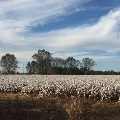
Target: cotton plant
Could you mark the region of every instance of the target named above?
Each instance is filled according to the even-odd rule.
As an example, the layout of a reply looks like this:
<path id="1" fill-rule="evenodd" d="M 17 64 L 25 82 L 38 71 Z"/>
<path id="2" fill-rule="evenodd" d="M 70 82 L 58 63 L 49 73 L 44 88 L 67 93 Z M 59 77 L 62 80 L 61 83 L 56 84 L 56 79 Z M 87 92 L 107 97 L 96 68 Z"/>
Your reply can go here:
<path id="1" fill-rule="evenodd" d="M 62 94 L 65 96 L 72 94 L 72 96 L 74 95 L 73 93 L 77 94 L 78 97 L 80 97 L 82 93 L 85 98 L 86 95 L 91 96 L 98 96 L 98 93 L 103 101 L 103 99 L 106 99 L 110 98 L 117 96 L 119 97 L 119 101 L 120 99 L 120 81 L 119 76 L 112 75 L 110 76 L 105 76 L 97 75 L 95 76 L 89 75 L 49 75 L 9 75 L 1 75 L 0 78 L 0 91 L 3 92 L 12 92 L 27 93 L 25 94 L 31 93 L 38 92 L 38 96 L 43 97 L 48 96 L 48 97 L 53 95 L 54 96 L 58 96 Z"/>

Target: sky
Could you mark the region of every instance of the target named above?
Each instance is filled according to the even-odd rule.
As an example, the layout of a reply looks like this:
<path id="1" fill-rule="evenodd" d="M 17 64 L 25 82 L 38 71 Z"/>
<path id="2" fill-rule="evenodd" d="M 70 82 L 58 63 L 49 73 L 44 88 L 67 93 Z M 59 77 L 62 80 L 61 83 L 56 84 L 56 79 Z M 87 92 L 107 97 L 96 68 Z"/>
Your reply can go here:
<path id="1" fill-rule="evenodd" d="M 87 57 L 91 58 L 98 64 L 94 66 L 93 70 L 113 70 L 117 71 L 120 65 L 119 61 L 120 45 L 120 37 L 119 33 L 120 27 L 120 0 L 0 0 L 0 58 L 7 53 L 14 54 L 19 62 L 19 67 L 20 67 L 18 71 L 23 71 L 25 66 L 28 62 L 34 60 L 31 58 L 40 48 L 40 50 L 44 49 L 52 54 L 53 57 L 59 57 L 65 59 L 69 57 L 73 57 L 76 59 L 81 61 L 83 58 Z M 118 38 L 116 37 L 118 33 Z"/>

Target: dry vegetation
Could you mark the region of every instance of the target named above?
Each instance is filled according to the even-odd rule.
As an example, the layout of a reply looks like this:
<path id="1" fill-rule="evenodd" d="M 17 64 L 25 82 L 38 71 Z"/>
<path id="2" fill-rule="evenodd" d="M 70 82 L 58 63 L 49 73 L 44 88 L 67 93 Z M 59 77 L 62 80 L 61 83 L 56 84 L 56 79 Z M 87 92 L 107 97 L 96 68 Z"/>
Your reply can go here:
<path id="1" fill-rule="evenodd" d="M 65 98 L 59 99 L 41 98 L 29 97 L 25 95 L 19 96 L 18 94 L 12 93 L 0 93 L 0 116 L 1 120 L 120 120 L 120 103 L 118 102 L 112 102 L 104 101 L 104 102 L 93 100 L 89 100 L 84 98 L 80 99 L 76 98 Z"/>

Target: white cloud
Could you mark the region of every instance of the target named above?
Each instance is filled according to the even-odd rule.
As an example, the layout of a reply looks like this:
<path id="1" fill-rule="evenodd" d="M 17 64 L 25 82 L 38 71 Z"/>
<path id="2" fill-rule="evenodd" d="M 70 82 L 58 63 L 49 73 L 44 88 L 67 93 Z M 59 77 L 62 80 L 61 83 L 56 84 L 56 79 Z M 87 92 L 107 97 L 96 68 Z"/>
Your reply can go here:
<path id="1" fill-rule="evenodd" d="M 5 43 L 6 41 L 13 42 L 18 42 L 22 39 L 16 38 L 15 40 L 15 37 L 19 37 L 20 32 L 25 33 L 25 31 L 29 31 L 30 26 L 34 26 L 40 24 L 42 25 L 48 22 L 55 20 L 57 17 L 66 15 L 71 13 L 69 10 L 76 6 L 79 2 L 81 4 L 89 0 L 85 0 L 84 2 L 81 0 L 66 0 L 68 1 L 62 0 L 24 0 L 7 0 L 3 1 L 0 1 L 0 33 L 4 40 L 2 38 L 1 41 L 3 40 Z M 8 39 L 5 38 L 7 37 Z M 22 40 L 21 42 L 23 42 Z"/>
<path id="2" fill-rule="evenodd" d="M 66 28 L 64 29 L 51 32 L 47 33 L 46 34 L 45 36 L 41 34 L 36 36 L 36 41 L 44 40 L 43 41 L 43 44 L 41 44 L 42 41 L 40 43 L 40 45 L 42 45 L 50 50 L 61 51 L 71 51 L 69 52 L 76 51 L 76 50 L 82 52 L 82 51 L 97 50 L 102 50 L 107 52 L 101 54 L 106 54 L 101 57 L 102 56 L 98 54 L 96 58 L 93 54 L 92 57 L 93 58 L 97 59 L 95 60 L 106 59 L 115 59 L 116 52 L 118 52 L 117 48 L 118 44 L 116 38 L 117 19 L 117 17 L 120 17 L 120 9 L 116 9 L 111 12 L 111 11 L 106 15 L 100 18 L 99 21 L 91 25 L 87 25 L 70 28 Z M 63 55 L 65 58 L 66 54 L 59 55 L 59 56 L 61 56 Z M 67 52 L 67 56 L 72 54 L 68 53 Z M 77 54 L 75 53 L 74 53 L 73 56 Z M 86 57 L 91 55 L 89 54 Z M 114 51 L 110 53 L 110 51 Z M 85 57 L 84 55 L 81 56 Z M 77 56 L 76 57 L 77 59 Z"/>
<path id="3" fill-rule="evenodd" d="M 66 0 L 68 1 L 62 0 L 27 0 L 11 0 L 9 1 L 0 1 L 0 21 L 1 29 L 19 29 L 20 27 L 20 31 L 27 28 L 24 27 L 40 24 L 43 24 L 51 20 L 54 20 L 54 18 L 68 14 L 71 12 L 69 11 L 71 8 L 75 7 L 75 6 L 79 1 L 81 4 L 89 0 L 85 0 L 84 2 L 81 0 Z"/>
<path id="4" fill-rule="evenodd" d="M 99 21 L 91 25 L 78 26 L 78 27 L 67 28 L 50 32 L 40 34 L 40 33 L 35 36 L 34 35 L 34 40 L 40 45 L 46 47 L 50 49 L 64 51 L 64 50 L 69 51 L 67 50 L 73 49 L 73 50 L 77 48 L 78 49 L 85 50 L 92 50 L 99 49 L 107 51 L 114 50 L 117 44 L 116 35 L 117 16 L 120 17 L 120 9 L 118 9 L 114 11 L 109 13 L 106 15 L 100 18 Z M 30 37 L 31 41 L 32 41 L 33 38 Z"/>
<path id="5" fill-rule="evenodd" d="M 106 15 L 100 18 L 99 21 L 93 24 L 74 27 L 66 28 L 59 30 L 55 30 L 50 32 L 40 33 L 29 33 L 29 27 L 39 24 L 43 25 L 52 20 L 52 21 L 57 19 L 57 17 L 66 15 L 70 14 L 69 10 L 73 7 L 79 2 L 83 5 L 83 0 L 67 0 L 69 1 L 61 0 L 16 0 L 6 1 L 8 0 L 0 2 L 0 43 L 2 44 L 1 49 L 1 55 L 6 52 L 10 52 L 15 54 L 18 59 L 20 59 L 29 60 L 34 53 L 39 49 L 45 49 L 51 52 L 57 52 L 58 57 L 62 57 L 65 58 L 69 56 L 67 55 L 72 56 L 81 59 L 81 58 L 82 57 L 88 57 L 87 56 L 97 59 L 101 59 L 99 55 L 95 57 L 91 52 L 87 52 L 90 50 L 103 50 L 109 53 L 109 51 L 115 51 L 117 43 L 116 38 L 116 26 L 117 16 L 119 16 L 120 18 L 120 8 L 117 9 L 110 12 Z M 109 58 L 113 56 L 102 57 L 102 59 L 109 59 Z M 62 51 L 66 52 L 65 54 L 61 54 L 60 52 L 64 52 Z M 76 10 L 82 10 L 76 8 Z M 77 56 L 80 55 L 80 57 Z M 89 0 L 84 0 L 87 1 Z M 75 51 L 80 51 L 78 52 Z"/>

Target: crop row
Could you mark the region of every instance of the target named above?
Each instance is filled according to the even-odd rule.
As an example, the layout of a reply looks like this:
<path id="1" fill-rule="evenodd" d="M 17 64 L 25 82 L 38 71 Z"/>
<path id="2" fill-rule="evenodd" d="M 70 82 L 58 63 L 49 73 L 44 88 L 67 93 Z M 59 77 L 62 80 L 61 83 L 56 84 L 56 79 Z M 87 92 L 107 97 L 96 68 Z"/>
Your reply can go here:
<path id="1" fill-rule="evenodd" d="M 87 99 L 91 99 L 104 100 L 109 99 L 113 101 L 119 101 L 120 99 L 120 76 L 99 76 L 95 75 L 91 76 L 67 75 L 1 75 L 0 78 L 0 92 L 16 92 L 20 94 L 26 94 L 31 96 L 44 97 L 55 97 L 53 98 L 62 97 L 86 97 Z"/>

